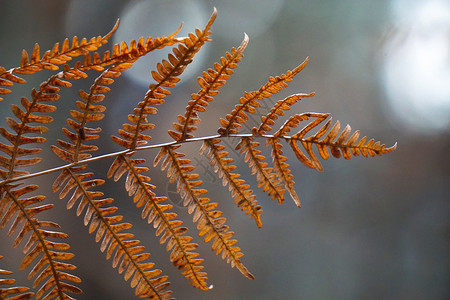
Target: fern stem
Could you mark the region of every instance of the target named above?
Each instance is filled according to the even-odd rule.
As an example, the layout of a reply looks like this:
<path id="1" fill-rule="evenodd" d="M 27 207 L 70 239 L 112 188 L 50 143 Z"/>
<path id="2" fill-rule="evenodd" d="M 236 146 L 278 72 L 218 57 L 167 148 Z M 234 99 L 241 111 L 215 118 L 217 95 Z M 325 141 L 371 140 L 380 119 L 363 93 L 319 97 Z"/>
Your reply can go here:
<path id="1" fill-rule="evenodd" d="M 333 143 L 324 143 L 320 141 L 309 141 L 305 139 L 296 139 L 289 136 L 277 136 L 269 134 L 259 135 L 255 135 L 251 133 L 245 133 L 241 134 L 237 134 L 219 135 L 221 134 L 190 138 L 183 141 L 174 141 L 156 144 L 137 147 L 133 150 L 128 149 L 105 154 L 103 155 L 93 157 L 53 168 L 30 174 L 4 180 L 0 182 L 0 187 L 10 183 L 57 172 L 72 167 L 99 160 L 118 156 L 133 152 L 157 148 L 161 148 L 167 146 L 179 145 L 192 142 L 200 142 L 211 139 L 221 139 L 225 137 L 241 137 L 276 138 L 281 138 L 287 141 L 292 140 L 298 140 L 302 142 L 318 144 L 329 146 L 333 146 Z M 351 145 L 340 145 L 340 147 L 347 148 L 355 148 Z M 396 143 L 390 148 L 395 149 Z M 364 146 L 363 148 L 368 148 Z"/>

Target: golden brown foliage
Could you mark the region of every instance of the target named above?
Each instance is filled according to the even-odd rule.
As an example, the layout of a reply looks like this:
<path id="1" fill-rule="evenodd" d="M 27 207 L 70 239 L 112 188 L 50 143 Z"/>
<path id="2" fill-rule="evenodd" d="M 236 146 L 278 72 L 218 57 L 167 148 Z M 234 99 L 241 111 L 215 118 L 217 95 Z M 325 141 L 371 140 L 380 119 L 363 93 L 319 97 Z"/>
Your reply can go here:
<path id="1" fill-rule="evenodd" d="M 278 101 L 251 132 L 238 132 L 252 114 L 258 112 L 259 103 L 281 91 L 306 66 L 308 59 L 284 75 L 272 77 L 256 91 L 245 93 L 233 110 L 220 120 L 219 135 L 194 137 L 200 122 L 199 113 L 205 112 L 240 62 L 250 39 L 246 34 L 239 48 L 233 48 L 198 78 L 200 90 L 192 95 L 184 114 L 178 116 L 168 134 L 172 141 L 161 144 L 149 144 L 151 137 L 148 132 L 157 126 L 148 120 L 159 111 L 155 106 L 163 104 L 180 80 L 180 76 L 206 42 L 210 41 L 211 29 L 217 13 L 215 9 L 204 29 L 197 29 L 186 37 L 175 37 L 179 30 L 166 37 L 150 37 L 117 44 L 102 54 L 95 52 L 107 42 L 118 26 L 118 21 L 107 35 L 86 40 L 66 39 L 61 46 L 57 43 L 41 57 L 39 44 L 35 46 L 30 56 L 24 49 L 19 67 L 8 70 L 0 66 L 0 95 L 8 95 L 13 84 L 26 82 L 20 75 L 29 75 L 44 70 L 55 71 L 51 77 L 31 92 L 31 98 L 21 97 L 21 105 L 11 104 L 12 117 L 5 117 L 8 128 L 0 127 L 0 178 L 0 228 L 9 227 L 8 235 L 14 235 L 13 247 L 17 247 L 26 239 L 21 269 L 31 267 L 28 275 L 35 293 L 24 287 L 0 287 L 0 298 L 25 299 L 34 295 L 37 299 L 72 299 L 73 295 L 81 293 L 81 279 L 74 274 L 76 267 L 71 261 L 73 255 L 66 240 L 67 236 L 56 222 L 41 220 L 41 213 L 54 207 L 45 196 L 36 194 L 40 186 L 31 182 L 32 178 L 45 174 L 60 172 L 52 184 L 53 192 L 59 193 L 59 199 L 67 199 L 67 210 L 76 206 L 76 216 L 83 215 L 83 222 L 113 265 L 135 291 L 136 296 L 152 299 L 168 299 L 172 297 L 168 279 L 149 259 L 150 255 L 130 231 L 133 224 L 125 221 L 102 185 L 108 180 L 118 181 L 124 178 L 124 188 L 145 220 L 153 226 L 161 244 L 165 244 L 171 261 L 194 286 L 205 291 L 211 287 L 195 243 L 167 198 L 156 194 L 146 159 L 134 157 L 141 151 L 150 148 L 160 149 L 152 164 L 167 172 L 170 183 L 175 183 L 184 205 L 196 224 L 198 233 L 214 252 L 249 279 L 255 278 L 242 262 L 243 253 L 219 206 L 220 198 L 216 203 L 210 200 L 194 164 L 180 149 L 188 142 L 202 142 L 200 153 L 207 156 L 214 171 L 228 189 L 235 204 L 261 227 L 262 210 L 250 185 L 242 178 L 224 140 L 233 137 L 239 142 L 230 149 L 241 151 L 258 185 L 269 197 L 281 204 L 287 191 L 296 204 L 300 206 L 287 156 L 283 152 L 283 141 L 287 142 L 300 162 L 306 166 L 322 171 L 321 159 L 327 160 L 330 155 L 349 159 L 360 154 L 365 157 L 379 155 L 393 151 L 397 145 L 388 148 L 372 139 L 360 138 L 359 130 L 352 133 L 348 124 L 342 131 L 338 120 L 333 126 L 326 113 L 303 113 L 292 116 L 271 135 L 275 123 L 300 100 L 315 94 L 295 94 Z M 104 155 L 95 154 L 99 149 L 98 141 L 102 128 L 89 124 L 104 119 L 107 108 L 102 102 L 116 80 L 140 58 L 155 50 L 172 46 L 172 52 L 151 73 L 155 82 L 150 84 L 147 91 L 112 140 L 124 150 Z M 45 134 L 56 110 L 61 88 L 71 88 L 71 81 L 88 78 L 95 72 L 99 73 L 88 91 L 79 90 L 79 99 L 74 102 L 76 109 L 68 111 L 67 127 L 61 128 L 66 140 L 57 140 L 56 145 L 48 145 L 61 161 L 61 166 L 32 174 L 30 168 L 42 162 L 39 145 L 47 145 Z M 86 170 L 92 161 L 113 158 L 106 179 Z M 258 140 L 264 140 L 273 160 L 267 162 Z M 0 279 L 0 285 L 13 285 L 14 279 Z M 0 275 L 10 275 L 7 271 L 0 269 Z M 78 57 L 82 57 L 71 65 L 67 64 Z M 297 130 L 302 121 L 306 126 Z"/>

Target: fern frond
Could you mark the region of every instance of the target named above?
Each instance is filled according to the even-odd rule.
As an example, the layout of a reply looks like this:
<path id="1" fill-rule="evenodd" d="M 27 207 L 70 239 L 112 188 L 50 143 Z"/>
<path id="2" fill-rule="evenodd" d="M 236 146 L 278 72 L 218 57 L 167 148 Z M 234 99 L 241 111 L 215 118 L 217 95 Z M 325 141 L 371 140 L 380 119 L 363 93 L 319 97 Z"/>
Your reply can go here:
<path id="1" fill-rule="evenodd" d="M 146 119 L 158 112 L 157 105 L 163 104 L 198 51 L 210 40 L 211 28 L 217 13 L 215 8 L 204 29 L 196 29 L 186 37 L 176 37 L 181 27 L 168 36 L 142 38 L 126 43 L 121 41 L 102 53 L 97 50 L 107 42 L 118 26 L 118 21 L 109 34 L 88 40 L 66 39 L 61 46 L 57 43 L 42 56 L 40 46 L 36 44 L 31 54 L 23 50 L 20 66 L 8 70 L 0 66 L 0 96 L 10 93 L 14 84 L 26 83 L 20 76 L 47 70 L 55 73 L 37 89 L 32 90 L 30 99 L 23 97 L 20 105 L 11 105 L 14 116 L 6 118 L 7 127 L 0 128 L 0 229 L 9 227 L 8 235 L 14 235 L 13 246 L 18 247 L 25 239 L 21 269 L 31 267 L 28 276 L 36 290 L 35 299 L 72 299 L 72 294 L 82 293 L 76 285 L 82 280 L 71 273 L 77 268 L 69 262 L 73 255 L 64 239 L 68 237 L 55 222 L 38 220 L 39 213 L 49 211 L 54 205 L 44 203 L 45 197 L 37 194 L 38 186 L 23 181 L 46 174 L 61 172 L 51 186 L 61 199 L 67 199 L 67 210 L 76 207 L 76 216 L 82 216 L 84 223 L 112 265 L 130 284 L 137 296 L 153 299 L 173 299 L 169 281 L 150 259 L 150 255 L 130 231 L 132 224 L 123 220 L 111 198 L 107 198 L 100 189 L 105 181 L 86 171 L 90 162 L 113 158 L 107 176 L 116 182 L 124 177 L 124 187 L 145 220 L 153 226 L 160 243 L 164 244 L 172 262 L 194 287 L 204 290 L 210 289 L 202 259 L 197 252 L 198 245 L 187 233 L 187 229 L 165 196 L 157 196 L 146 166 L 146 159 L 136 158 L 137 152 L 147 149 L 160 149 L 152 164 L 167 172 L 170 183 L 175 183 L 184 205 L 192 216 L 200 237 L 219 256 L 249 279 L 255 278 L 240 260 L 243 254 L 217 203 L 210 200 L 191 160 L 178 150 L 185 143 L 203 141 L 199 154 L 206 154 L 214 171 L 231 193 L 234 203 L 260 227 L 262 210 L 252 189 L 236 170 L 237 166 L 222 142 L 227 137 L 237 138 L 241 142 L 234 148 L 242 154 L 257 182 L 257 187 L 282 204 L 287 190 L 296 204 L 300 207 L 300 199 L 295 190 L 292 171 L 283 152 L 282 139 L 289 144 L 297 158 L 306 166 L 322 171 L 321 159 L 327 160 L 330 155 L 349 159 L 353 156 L 374 156 L 394 151 L 396 144 L 389 148 L 373 139 L 361 138 L 359 131 L 352 132 L 349 125 L 342 129 L 339 121 L 333 124 L 329 114 L 305 113 L 290 117 L 274 134 L 270 134 L 277 120 L 301 99 L 315 94 L 295 94 L 278 101 L 250 133 L 237 133 L 267 98 L 281 91 L 307 64 L 308 58 L 293 70 L 271 78 L 256 91 L 245 93 L 231 112 L 221 119 L 217 135 L 193 137 L 200 121 L 199 114 L 204 112 L 240 62 L 248 42 L 247 34 L 238 48 L 233 48 L 198 78 L 199 91 L 191 96 L 183 115 L 179 115 L 168 133 L 173 141 L 148 145 L 151 138 L 148 131 L 156 127 Z M 173 51 L 151 72 L 154 82 L 112 140 L 125 150 L 99 155 L 91 154 L 101 147 L 90 142 L 98 139 L 101 129 L 88 123 L 104 119 L 106 107 L 101 103 L 117 78 L 140 58 L 155 50 L 170 46 Z M 88 91 L 79 90 L 79 96 L 63 130 L 66 140 L 59 140 L 51 148 L 56 155 L 67 164 L 29 174 L 29 167 L 33 167 L 41 161 L 39 144 L 46 142 L 44 135 L 53 119 L 51 115 L 55 110 L 61 87 L 70 87 L 72 79 L 86 78 L 95 72 L 101 72 Z M 1 288 L 5 284 L 12 285 L 14 281 L 0 279 L 0 298 L 17 299 L 28 298 L 34 295 L 28 289 L 20 287 Z M 270 147 L 272 160 L 270 166 L 260 149 L 259 139 L 266 139 L 266 147 Z M 0 276 L 11 273 L 0 269 Z M 306 123 L 302 130 L 299 123 Z"/>
<path id="2" fill-rule="evenodd" d="M 222 56 L 219 63 L 214 64 L 214 69 L 210 68 L 206 71 L 203 72 L 202 77 L 198 77 L 198 83 L 202 89 L 195 94 L 191 95 L 192 100 L 189 101 L 184 116 L 178 115 L 178 123 L 172 123 L 175 131 L 171 130 L 168 131 L 169 135 L 177 141 L 183 141 L 187 138 L 191 138 L 194 136 L 191 133 L 196 130 L 200 120 L 200 119 L 196 113 L 205 111 L 208 104 L 213 100 L 215 95 L 219 94 L 219 89 L 225 84 L 227 79 L 233 74 L 233 70 L 243 57 L 243 53 L 248 43 L 249 39 L 245 33 L 244 39 L 238 49 L 232 48 L 231 53 L 227 52 L 223 58 Z"/>
<path id="3" fill-rule="evenodd" d="M 128 120 L 133 124 L 125 123 L 118 132 L 120 137 L 112 136 L 112 140 L 122 147 L 133 150 L 138 146 L 145 145 L 152 137 L 141 132 L 154 128 L 154 124 L 148 123 L 146 115 L 157 114 L 157 109 L 151 105 L 158 105 L 164 103 L 164 98 L 171 92 L 167 89 L 173 87 L 180 81 L 179 77 L 185 69 L 192 61 L 194 56 L 209 39 L 211 33 L 210 29 L 217 15 L 217 10 L 215 9 L 203 31 L 196 29 L 195 34 L 191 33 L 177 47 L 173 48 L 173 54 L 169 54 L 168 59 L 157 64 L 157 71 L 152 71 L 152 77 L 158 83 L 154 84 L 150 84 L 149 88 L 143 100 L 138 105 L 139 107 L 134 109 L 134 114 L 129 114 Z"/>
<path id="4" fill-rule="evenodd" d="M 11 300 L 22 300 L 29 299 L 34 296 L 34 292 L 28 292 L 30 288 L 26 287 L 12 286 L 10 285 L 14 285 L 15 281 L 14 279 L 10 278 L 0 278 L 0 299 Z M 11 275 L 12 273 L 13 272 L 3 269 L 0 268 L 0 275 Z M 1 287 L 5 285 L 9 285 L 10 287 Z M 4 257 L 0 255 L 0 260 Z"/>
<path id="5" fill-rule="evenodd" d="M 261 116 L 261 122 L 257 129 L 255 126 L 252 130 L 253 135 L 263 135 L 272 130 L 272 127 L 275 123 L 279 116 L 283 116 L 285 111 L 291 110 L 291 106 L 305 97 L 311 97 L 315 95 L 314 91 L 313 93 L 307 94 L 297 94 L 291 95 L 277 102 L 266 116 Z"/>
<path id="6" fill-rule="evenodd" d="M 232 164 L 233 160 L 231 157 L 227 157 L 229 153 L 225 150 L 225 146 L 221 145 L 219 139 L 208 139 L 204 141 L 200 151 L 201 155 L 205 154 L 209 157 L 211 166 L 213 166 L 214 170 L 222 180 L 223 187 L 227 185 L 235 204 L 243 210 L 246 214 L 250 214 L 250 218 L 254 218 L 258 227 L 262 227 L 261 215 L 262 211 L 261 206 L 257 203 L 256 197 L 248 184 L 246 184 L 244 179 L 240 178 L 240 174 L 231 172 L 236 169 L 236 166 Z"/>
<path id="7" fill-rule="evenodd" d="M 240 142 L 235 149 L 240 151 L 241 154 L 244 154 L 244 159 L 249 165 L 252 174 L 255 175 L 258 183 L 258 187 L 263 189 L 272 199 L 272 200 L 277 199 L 280 204 L 284 202 L 284 190 L 280 181 L 274 172 L 272 167 L 268 167 L 268 163 L 264 161 L 265 158 L 257 148 L 260 143 L 252 141 L 252 137 L 242 137 Z"/>
<path id="8" fill-rule="evenodd" d="M 227 115 L 225 119 L 221 118 L 220 123 L 222 127 L 218 129 L 218 133 L 224 136 L 237 133 L 237 129 L 241 127 L 248 119 L 247 113 L 256 113 L 256 108 L 260 106 L 259 101 L 271 96 L 277 93 L 285 87 L 286 87 L 288 82 L 292 81 L 294 76 L 298 74 L 306 65 L 309 59 L 308 58 L 293 70 L 286 72 L 287 73 L 280 76 L 275 77 L 270 77 L 268 81 L 265 85 L 261 86 L 259 90 L 247 93 L 239 100 L 240 104 L 237 104 L 231 113 Z"/>
<path id="9" fill-rule="evenodd" d="M 149 183 L 150 177 L 141 174 L 148 171 L 148 167 L 137 167 L 146 160 L 141 159 L 131 159 L 132 153 L 118 156 L 108 172 L 108 178 L 113 177 L 116 182 L 127 172 L 125 187 L 129 194 L 138 208 L 143 207 L 141 217 L 147 220 L 150 225 L 152 223 L 156 230 L 156 236 L 161 236 L 160 241 L 161 245 L 167 242 L 166 250 L 171 251 L 170 255 L 170 259 L 173 264 L 180 269 L 185 277 L 191 280 L 190 284 L 203 290 L 209 289 L 206 282 L 207 278 L 207 274 L 203 271 L 204 267 L 200 264 L 204 261 L 198 258 L 199 254 L 193 251 L 199 246 L 195 243 L 191 243 L 192 237 L 185 235 L 187 228 L 182 226 L 183 222 L 177 219 L 177 214 L 171 211 L 172 205 L 163 203 L 167 200 L 167 197 L 159 197 L 152 191 L 155 187 Z"/>
<path id="10" fill-rule="evenodd" d="M 87 167 L 87 165 L 71 168 L 65 169 L 55 181 L 53 185 L 53 191 L 56 192 L 61 189 L 59 197 L 63 199 L 72 191 L 74 192 L 67 203 L 67 209 L 71 209 L 79 200 L 79 204 L 76 212 L 78 216 L 86 209 L 84 217 L 84 224 L 89 227 L 89 233 L 95 233 L 96 242 L 101 242 L 100 250 L 106 253 L 106 259 L 113 257 L 112 264 L 114 268 L 118 267 L 118 274 L 124 273 L 124 277 L 127 282 L 131 278 L 130 286 L 135 289 L 136 296 L 147 297 L 150 299 L 167 299 L 173 291 L 167 290 L 169 283 L 166 276 L 160 276 L 161 270 L 153 268 L 155 264 L 147 261 L 151 254 L 143 252 L 146 249 L 140 245 L 140 241 L 135 239 L 133 234 L 122 232 L 133 227 L 130 223 L 122 222 L 123 217 L 119 215 L 111 215 L 116 212 L 118 208 L 113 206 L 108 206 L 113 202 L 112 198 L 95 199 L 103 196 L 103 193 L 98 191 L 88 191 L 91 187 L 103 185 L 104 181 L 100 179 L 87 179 L 93 176 L 93 173 L 78 173 Z"/>
<path id="11" fill-rule="evenodd" d="M 243 255 L 240 248 L 236 246 L 237 240 L 231 239 L 235 233 L 230 231 L 228 225 L 225 225 L 226 219 L 219 210 L 215 210 L 218 205 L 217 203 L 211 202 L 209 198 L 202 196 L 207 193 L 207 189 L 198 188 L 203 182 L 197 179 L 199 175 L 191 172 L 195 169 L 191 164 L 190 159 L 182 158 L 186 155 L 175 150 L 181 146 L 177 145 L 173 146 L 163 146 L 153 162 L 155 167 L 161 162 L 161 171 L 167 169 L 167 176 L 171 183 L 177 182 L 177 190 L 183 200 L 183 205 L 187 207 L 189 214 L 194 214 L 193 219 L 199 231 L 199 236 L 204 236 L 204 243 L 212 241 L 211 249 L 219 255 L 233 267 L 237 267 L 240 272 L 249 279 L 255 278 L 242 263 L 240 259 Z"/>
<path id="12" fill-rule="evenodd" d="M 19 185 L 5 185 L 0 187 L 2 198 L 0 202 L 0 228 L 4 228 L 12 219 L 13 222 L 9 230 L 8 235 L 16 233 L 21 226 L 20 231 L 14 241 L 14 247 L 17 247 L 23 240 L 27 234 L 31 232 L 24 249 L 25 256 L 22 262 L 20 269 L 28 268 L 34 261 L 38 260 L 28 275 L 29 279 L 36 277 L 33 284 L 33 288 L 41 285 L 36 294 L 37 299 L 44 297 L 47 299 L 57 297 L 64 299 L 68 297 L 67 292 L 79 294 L 82 290 L 68 282 L 78 283 L 82 281 L 76 276 L 72 275 L 67 272 L 75 269 L 75 266 L 64 261 L 69 260 L 75 255 L 65 251 L 69 249 L 69 244 L 53 241 L 53 239 L 62 239 L 67 238 L 67 235 L 58 231 L 59 225 L 53 222 L 47 221 L 38 221 L 34 216 L 53 207 L 51 204 L 32 206 L 45 200 L 45 196 L 35 196 L 24 198 L 21 196 L 35 191 L 39 187 L 36 185 L 29 185 L 19 188 Z M 40 258 L 39 254 L 43 254 Z"/>
<path id="13" fill-rule="evenodd" d="M 14 82 L 17 83 L 25 83 L 25 80 L 12 74 L 29 75 L 41 71 L 45 69 L 54 71 L 59 69 L 58 65 L 64 64 L 77 56 L 84 55 L 89 52 L 97 50 L 98 48 L 107 43 L 109 39 L 117 29 L 120 21 L 118 19 L 111 31 L 104 36 L 94 37 L 88 41 L 84 37 L 80 42 L 77 37 L 73 37 L 71 45 L 69 39 L 65 39 L 61 46 L 57 43 L 53 46 L 52 50 L 47 50 L 41 59 L 40 54 L 40 46 L 36 43 L 30 58 L 27 51 L 23 49 L 20 65 L 20 67 L 13 68 L 7 71 L 4 67 L 0 67 L 0 86 L 12 86 Z M 0 95 L 12 92 L 9 89 L 0 88 Z M 0 101 L 4 100 L 0 97 Z"/>

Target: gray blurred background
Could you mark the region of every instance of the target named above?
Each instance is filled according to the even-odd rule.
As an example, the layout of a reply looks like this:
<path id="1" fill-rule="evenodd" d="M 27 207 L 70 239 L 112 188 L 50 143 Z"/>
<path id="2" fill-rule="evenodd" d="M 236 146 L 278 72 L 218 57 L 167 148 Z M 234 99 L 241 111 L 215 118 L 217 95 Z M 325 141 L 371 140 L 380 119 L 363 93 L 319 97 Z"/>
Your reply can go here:
<path id="1" fill-rule="evenodd" d="M 293 108 L 290 114 L 308 111 L 329 112 L 334 118 L 390 146 L 397 142 L 398 148 L 395 152 L 376 158 L 331 159 L 323 163 L 325 171 L 321 173 L 301 165 L 285 147 L 303 206 L 299 210 L 289 198 L 281 207 L 258 190 L 243 161 L 233 152 L 244 178 L 252 185 L 264 210 L 261 230 L 234 205 L 227 192 L 207 167 L 207 161 L 198 155 L 198 144 L 182 147 L 197 167 L 212 200 L 218 202 L 244 253 L 243 262 L 257 278 L 253 281 L 247 280 L 218 257 L 198 237 L 190 216 L 178 203 L 178 198 L 160 170 L 151 168 L 150 175 L 159 195 L 167 194 L 198 243 L 213 289 L 205 293 L 191 287 L 170 262 L 164 246 L 160 246 L 152 228 L 139 218 L 140 213 L 122 190 L 123 181 L 104 185 L 105 195 L 114 197 L 126 221 L 134 223 L 134 232 L 152 255 L 151 260 L 168 275 L 175 298 L 185 299 L 449 299 L 449 252 L 450 50 L 450 2 L 445 0 L 313 1 L 280 0 L 224 1 L 191 0 L 141 1 L 84 0 L 70 1 L 2 1 L 0 5 L 0 65 L 8 69 L 19 65 L 22 48 L 31 53 L 34 43 L 38 42 L 43 52 L 68 36 L 89 37 L 106 34 L 120 16 L 122 24 L 111 41 L 101 52 L 115 43 L 150 36 L 168 35 L 185 22 L 180 37 L 197 27 L 203 27 L 215 6 L 218 11 L 211 42 L 202 49 L 183 76 L 183 82 L 176 87 L 151 122 L 159 125 L 151 134 L 154 142 L 170 141 L 166 133 L 177 114 L 183 113 L 190 94 L 198 90 L 195 79 L 233 46 L 238 46 L 245 31 L 250 37 L 250 43 L 236 72 L 204 114 L 197 136 L 214 134 L 220 118 L 230 111 L 244 92 L 258 89 L 270 75 L 278 75 L 292 69 L 309 56 L 310 64 L 284 91 L 268 100 L 274 102 L 296 92 L 316 92 L 316 97 L 304 99 Z M 76 256 L 72 262 L 79 267 L 74 273 L 83 279 L 81 299 L 130 299 L 135 293 L 111 265 L 73 211 L 66 211 L 64 201 L 51 194 L 47 184 L 55 178 L 53 174 L 40 178 L 41 192 L 49 194 L 47 201 L 55 203 L 55 209 L 40 218 L 56 220 L 71 237 L 67 240 Z M 104 103 L 108 107 L 107 116 L 102 123 L 101 154 L 119 150 L 110 139 L 145 93 L 151 80 L 150 71 L 167 52 L 160 52 L 142 60 L 114 84 Z M 63 91 L 53 125 L 46 137 L 52 142 L 63 137 L 60 131 L 77 96 L 77 89 L 87 90 L 97 75 L 93 72 L 87 80 L 75 82 L 73 89 Z M 17 270 L 23 257 L 20 251 L 12 251 L 12 240 L 3 229 L 0 234 L 1 268 L 13 270 L 20 284 L 27 284 L 25 272 Z M 4 117 L 10 114 L 9 105 L 18 102 L 51 74 L 44 72 L 27 78 L 27 84 L 15 87 L 0 107 L 1 125 L 5 126 Z M 91 164 L 98 178 L 106 178 L 108 161 Z M 47 149 L 43 149 L 49 167 L 61 162 Z M 140 152 L 150 165 L 156 151 Z"/>

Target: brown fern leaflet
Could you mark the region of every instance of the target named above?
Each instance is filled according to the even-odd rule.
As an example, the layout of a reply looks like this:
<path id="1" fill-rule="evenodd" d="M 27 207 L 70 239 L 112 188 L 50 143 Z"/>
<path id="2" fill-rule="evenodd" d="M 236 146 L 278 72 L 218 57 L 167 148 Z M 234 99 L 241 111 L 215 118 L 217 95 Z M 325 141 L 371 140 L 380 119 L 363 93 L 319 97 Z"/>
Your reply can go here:
<path id="1" fill-rule="evenodd" d="M 211 102 L 218 93 L 220 88 L 225 85 L 226 81 L 233 73 L 233 69 L 236 68 L 242 57 L 244 51 L 247 46 L 249 39 L 247 35 L 245 35 L 244 39 L 238 49 L 232 48 L 231 53 L 227 52 L 223 58 L 222 56 L 219 63 L 214 63 L 214 69 L 210 68 L 205 72 L 203 72 L 203 76 L 198 78 L 198 83 L 202 89 L 191 96 L 192 100 L 189 101 L 184 116 L 178 116 L 178 123 L 173 123 L 173 126 L 176 131 L 170 130 L 168 132 L 170 136 L 179 142 L 194 136 L 190 133 L 196 130 L 200 120 L 197 113 L 200 112 L 204 112 L 209 102 Z"/>
<path id="2" fill-rule="evenodd" d="M 362 137 L 348 125 L 342 129 L 339 120 L 333 124 L 329 114 L 308 112 L 289 117 L 276 129 L 276 123 L 302 99 L 310 97 L 315 93 L 291 95 L 275 103 L 271 109 L 250 132 L 238 132 L 252 114 L 257 113 L 262 102 L 281 91 L 306 66 L 308 59 L 293 69 L 279 76 L 272 77 L 257 90 L 244 94 L 231 112 L 219 120 L 218 134 L 199 137 L 193 136 L 201 121 L 199 114 L 206 111 L 242 59 L 249 40 L 247 34 L 239 46 L 230 50 L 198 78 L 199 91 L 191 95 L 184 114 L 177 117 L 168 133 L 169 141 L 162 144 L 151 144 L 149 131 L 159 124 L 151 124 L 151 116 L 158 114 L 157 106 L 170 99 L 171 91 L 180 81 L 180 76 L 211 37 L 211 29 L 217 14 L 215 8 L 204 29 L 196 29 L 186 37 L 177 37 L 179 29 L 168 36 L 142 38 L 128 42 L 120 42 L 101 54 L 97 50 L 107 42 L 118 27 L 118 21 L 107 35 L 86 39 L 66 39 L 61 46 L 57 43 L 41 57 L 38 43 L 29 55 L 24 49 L 20 65 L 7 70 L 0 66 L 0 95 L 10 96 L 12 85 L 26 83 L 22 76 L 46 70 L 55 72 L 36 89 L 32 89 L 30 98 L 22 97 L 19 105 L 11 104 L 11 116 L 6 118 L 7 128 L 0 127 L 0 198 L 0 228 L 9 228 L 8 235 L 14 235 L 13 246 L 17 247 L 26 240 L 21 269 L 32 267 L 27 276 L 32 280 L 31 287 L 14 287 L 14 280 L 0 278 L 0 298 L 21 299 L 71 299 L 82 291 L 82 283 L 76 272 L 67 236 L 56 222 L 41 219 L 40 213 L 52 209 L 51 199 L 39 194 L 39 186 L 31 182 L 34 177 L 59 172 L 51 186 L 60 199 L 66 199 L 66 209 L 76 208 L 76 216 L 83 216 L 83 222 L 100 246 L 100 250 L 134 290 L 136 296 L 152 299 L 173 299 L 169 279 L 151 258 L 150 254 L 132 232 L 132 223 L 126 221 L 104 187 L 106 180 L 124 181 L 124 188 L 143 218 L 152 226 L 161 244 L 165 244 L 171 262 L 194 287 L 204 290 L 211 288 L 197 244 L 175 211 L 167 196 L 156 194 L 147 160 L 136 156 L 146 149 L 155 148 L 159 150 L 152 163 L 166 173 L 170 183 L 175 183 L 184 205 L 196 225 L 199 237 L 219 256 L 249 279 L 255 278 L 242 261 L 243 252 L 219 206 L 222 199 L 211 201 L 195 166 L 182 149 L 186 143 L 201 142 L 200 153 L 207 156 L 213 170 L 231 194 L 231 198 L 239 209 L 253 219 L 258 227 L 262 226 L 262 208 L 251 186 L 241 175 L 231 151 L 240 151 L 261 190 L 282 205 L 287 194 L 300 206 L 291 169 L 283 146 L 288 145 L 297 159 L 305 166 L 322 171 L 321 161 L 331 157 L 374 156 L 392 152 L 397 146 L 387 147 L 380 142 Z M 108 106 L 104 101 L 118 78 L 142 57 L 165 47 L 171 47 L 172 51 L 151 73 L 154 82 L 149 84 L 148 89 L 112 140 L 124 150 L 100 155 L 96 153 L 102 147 L 97 143 L 103 128 L 92 124 L 104 119 Z M 74 80 L 90 79 L 94 73 L 98 74 L 88 90 L 80 90 L 73 109 L 67 112 L 67 126 L 61 129 L 66 138 L 57 140 L 56 145 L 48 145 L 45 135 L 57 107 L 61 88 L 70 88 Z M 49 147 L 62 162 L 61 166 L 32 173 L 30 168 L 46 162 L 41 156 L 42 147 Z M 112 159 L 106 179 L 88 170 L 91 161 Z M 264 145 L 272 152 L 270 161 L 262 154 Z M 10 272 L 0 269 L 0 276 L 10 276 Z M 233 146 L 224 142 L 234 139 Z"/>
<path id="3" fill-rule="evenodd" d="M 243 137 L 240 142 L 235 149 L 240 151 L 244 156 L 244 160 L 248 163 L 250 168 L 253 175 L 255 175 L 258 182 L 258 187 L 262 187 L 263 191 L 267 193 L 272 199 L 276 199 L 281 204 L 284 200 L 284 190 L 281 185 L 279 180 L 274 172 L 272 167 L 268 167 L 268 163 L 264 162 L 265 157 L 260 153 L 262 152 L 256 148 L 260 145 L 258 142 L 253 142 L 251 137 Z"/>
<path id="4" fill-rule="evenodd" d="M 12 87 L 14 82 L 22 84 L 26 82 L 24 79 L 12 74 L 30 75 L 45 69 L 54 71 L 58 69 L 58 65 L 64 64 L 78 56 L 87 54 L 91 51 L 95 51 L 100 47 L 108 42 L 108 40 L 117 29 L 119 25 L 119 21 L 117 21 L 112 30 L 104 36 L 94 37 L 88 41 L 84 37 L 80 42 L 76 36 L 72 40 L 71 46 L 69 39 L 65 39 L 61 46 L 57 42 L 52 49 L 45 52 L 42 58 L 40 56 L 40 46 L 36 43 L 30 58 L 27 51 L 23 49 L 20 65 L 20 67 L 13 68 L 7 71 L 5 68 L 0 66 L 0 86 L 5 86 Z M 0 95 L 11 94 L 11 90 L 4 88 L 0 88 Z M 4 100 L 0 97 L 0 101 Z"/>
<path id="5" fill-rule="evenodd" d="M 237 104 L 231 113 L 227 115 L 225 119 L 221 118 L 220 122 L 222 126 L 218 131 L 218 134 L 225 135 L 237 133 L 237 128 L 240 128 L 248 119 L 247 113 L 256 113 L 256 108 L 260 106 L 259 101 L 260 101 L 277 93 L 287 86 L 288 82 L 292 81 L 294 76 L 298 74 L 305 67 L 309 60 L 308 57 L 304 62 L 294 69 L 280 76 L 270 77 L 267 83 L 260 88 L 259 90 L 247 93 L 239 100 L 240 104 Z"/>
<path id="6" fill-rule="evenodd" d="M 221 139 L 208 139 L 204 141 L 199 153 L 206 155 L 210 158 L 210 164 L 214 167 L 214 172 L 218 174 L 219 178 L 222 178 L 222 183 L 224 186 L 228 185 L 231 196 L 235 199 L 234 201 L 246 214 L 250 214 L 250 217 L 254 219 L 258 227 L 262 227 L 261 214 L 262 213 L 261 206 L 259 205 L 253 192 L 250 188 L 250 185 L 246 184 L 244 179 L 240 178 L 240 174 L 236 173 L 231 173 L 238 167 L 232 164 L 233 158 L 229 157 L 229 152 L 225 151 L 225 146 L 220 144 Z"/>

